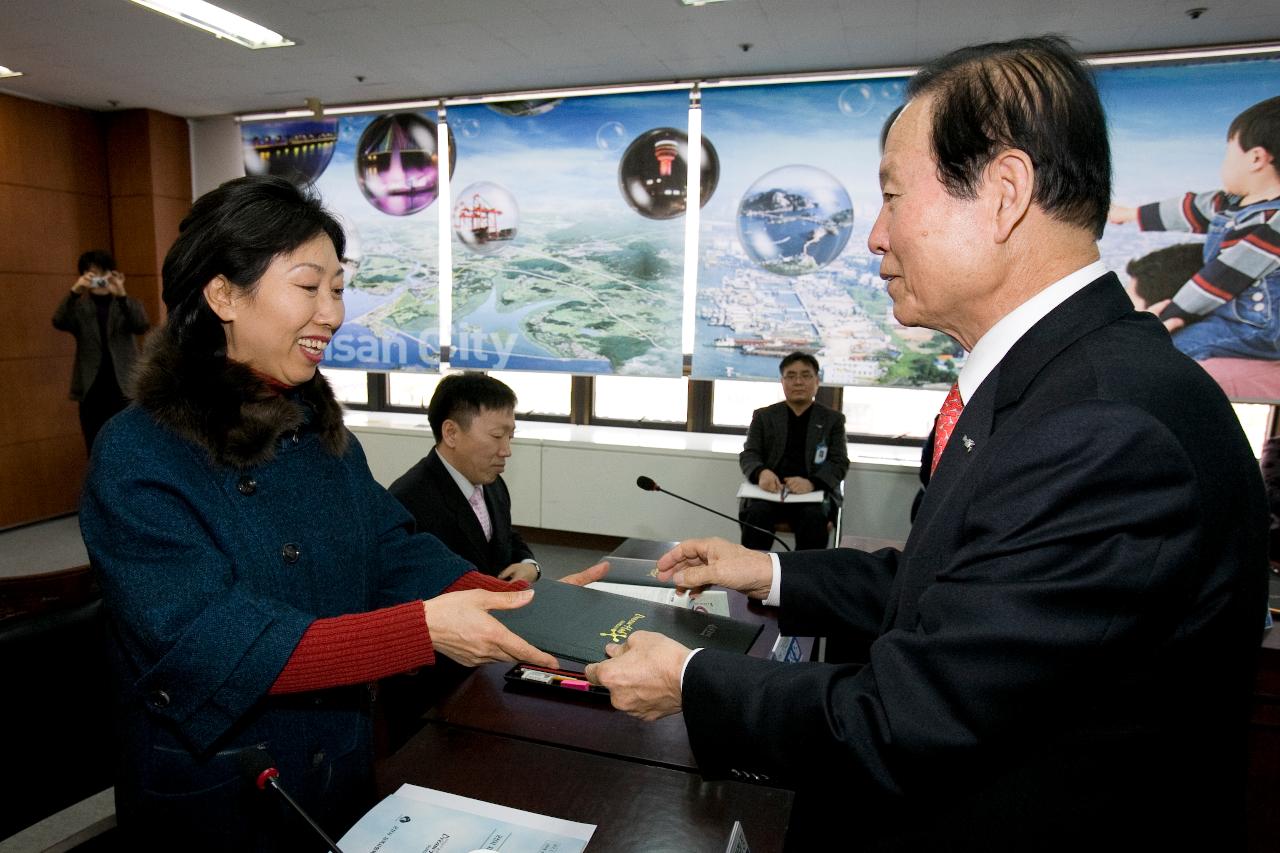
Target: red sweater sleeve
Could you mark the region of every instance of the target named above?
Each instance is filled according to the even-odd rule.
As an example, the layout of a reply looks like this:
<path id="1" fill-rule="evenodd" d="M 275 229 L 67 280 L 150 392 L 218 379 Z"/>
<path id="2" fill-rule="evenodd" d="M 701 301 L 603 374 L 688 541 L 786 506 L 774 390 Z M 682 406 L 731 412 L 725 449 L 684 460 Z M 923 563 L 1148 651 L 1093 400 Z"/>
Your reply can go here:
<path id="1" fill-rule="evenodd" d="M 306 630 L 269 692 L 274 695 L 311 691 L 367 682 L 434 663 L 435 656 L 421 600 L 373 611 L 314 620 Z M 460 576 L 445 592 L 479 589 L 513 591 L 529 588 L 523 581 L 511 583 L 473 571 Z"/>

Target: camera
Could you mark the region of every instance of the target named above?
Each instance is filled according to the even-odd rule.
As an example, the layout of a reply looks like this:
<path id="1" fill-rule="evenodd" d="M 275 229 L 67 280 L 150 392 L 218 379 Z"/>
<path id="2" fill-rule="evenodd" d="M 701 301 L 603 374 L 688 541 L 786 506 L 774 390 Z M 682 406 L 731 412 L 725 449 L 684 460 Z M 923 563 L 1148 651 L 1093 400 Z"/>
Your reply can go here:
<path id="1" fill-rule="evenodd" d="M 90 284 L 93 289 L 106 289 L 108 286 L 108 278 L 105 276 L 94 276 L 90 278 Z"/>

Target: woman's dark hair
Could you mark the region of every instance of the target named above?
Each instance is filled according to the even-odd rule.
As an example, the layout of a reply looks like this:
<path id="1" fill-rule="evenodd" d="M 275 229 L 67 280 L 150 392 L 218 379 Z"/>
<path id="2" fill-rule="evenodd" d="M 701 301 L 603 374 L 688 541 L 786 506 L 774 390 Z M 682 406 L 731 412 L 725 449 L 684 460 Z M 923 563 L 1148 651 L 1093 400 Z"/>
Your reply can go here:
<path id="1" fill-rule="evenodd" d="M 96 266 L 105 272 L 116 270 L 116 262 L 111 253 L 100 249 L 84 252 L 78 259 L 78 272 L 82 275 L 88 271 L 91 267 Z"/>
<path id="2" fill-rule="evenodd" d="M 1111 198 L 1111 164 L 1104 112 L 1092 76 L 1063 38 L 1056 36 L 1044 36 L 961 48 L 925 66 L 908 84 L 908 97 L 933 96 L 931 142 L 940 180 L 952 197 L 974 199 L 981 173 L 1001 150 L 1016 149 L 1027 153 L 1035 167 L 1032 201 L 1055 219 L 1102 234 Z"/>
<path id="3" fill-rule="evenodd" d="M 322 233 L 330 237 L 339 258 L 346 248 L 343 228 L 314 194 L 280 177 L 252 176 L 229 181 L 197 199 L 180 225 L 180 234 L 168 252 L 162 267 L 163 298 L 169 314 L 165 330 L 184 353 L 203 356 L 223 355 L 226 339 L 220 320 L 205 301 L 204 286 L 220 274 L 242 291 L 252 292 L 274 258 L 291 252 Z"/>

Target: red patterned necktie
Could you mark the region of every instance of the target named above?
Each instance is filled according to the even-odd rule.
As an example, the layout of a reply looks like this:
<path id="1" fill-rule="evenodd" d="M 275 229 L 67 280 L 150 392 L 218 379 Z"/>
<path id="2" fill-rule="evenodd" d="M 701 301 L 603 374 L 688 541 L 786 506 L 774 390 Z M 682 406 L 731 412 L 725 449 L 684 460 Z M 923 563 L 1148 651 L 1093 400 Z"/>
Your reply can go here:
<path id="1" fill-rule="evenodd" d="M 934 442 L 930 472 L 935 471 L 944 450 L 955 426 L 963 410 L 964 406 L 957 383 L 952 385 L 940 411 L 935 426 Z"/>

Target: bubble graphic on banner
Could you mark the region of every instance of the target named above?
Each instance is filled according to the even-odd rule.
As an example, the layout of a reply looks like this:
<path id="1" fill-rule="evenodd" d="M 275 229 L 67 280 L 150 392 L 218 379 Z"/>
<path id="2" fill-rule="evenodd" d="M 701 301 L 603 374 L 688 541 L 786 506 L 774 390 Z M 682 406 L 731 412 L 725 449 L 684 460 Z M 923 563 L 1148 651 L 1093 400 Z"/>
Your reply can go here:
<path id="1" fill-rule="evenodd" d="M 332 158 L 338 138 L 338 119 L 264 123 L 245 130 L 246 137 L 242 139 L 245 171 L 249 175 L 274 175 L 283 177 L 299 185 L 311 184 L 322 173 Z"/>
<path id="2" fill-rule="evenodd" d="M 470 139 L 479 136 L 480 132 L 480 123 L 477 119 L 471 118 L 464 118 L 460 120 L 452 120 L 448 122 L 450 127 L 456 127 L 458 133 L 461 137 Z"/>
<path id="3" fill-rule="evenodd" d="M 514 196 L 508 189 L 494 182 L 480 181 L 469 185 L 458 194 L 452 213 L 452 224 L 455 236 L 467 249 L 476 254 L 489 255 L 499 253 L 512 243 L 517 236 L 520 217 L 518 205 Z"/>
<path id="4" fill-rule="evenodd" d="M 536 99 L 505 101 L 486 104 L 491 110 L 500 114 L 513 117 L 527 117 L 545 114 L 561 103 L 563 99 L 555 98 L 553 99 Z"/>
<path id="5" fill-rule="evenodd" d="M 621 158 L 618 175 L 620 191 L 628 204 L 641 215 L 651 219 L 670 219 L 683 215 L 686 210 L 686 194 L 688 138 L 684 131 L 668 127 L 647 130 L 632 141 Z M 704 206 L 714 193 L 719 177 L 719 159 L 714 147 L 704 135 L 701 142 L 700 206 Z"/>
<path id="6" fill-rule="evenodd" d="M 439 184 L 436 123 L 416 113 L 396 113 L 378 117 L 365 129 L 357 145 L 355 163 L 357 182 L 366 199 L 377 209 L 390 215 L 407 216 L 427 208 L 437 199 Z M 455 147 L 450 136 L 450 173 L 456 160 Z"/>
<path id="7" fill-rule="evenodd" d="M 875 95 L 870 86 L 861 82 L 844 87 L 838 95 L 838 108 L 844 115 L 852 117 L 860 117 L 868 114 L 875 104 Z"/>
<path id="8" fill-rule="evenodd" d="M 901 101 L 905 88 L 904 82 L 898 81 L 894 81 L 883 86 L 880 93 L 882 98 L 886 100 L 897 101 Z"/>
<path id="9" fill-rule="evenodd" d="M 804 165 L 789 165 L 768 172 L 754 182 L 741 199 L 738 209 L 737 225 L 740 242 L 749 257 L 762 268 L 781 275 L 794 276 L 816 271 L 838 257 L 848 241 L 852 230 L 853 214 L 851 199 L 843 185 L 832 175 L 815 167 Z"/>
<path id="10" fill-rule="evenodd" d="M 596 146 L 603 151 L 611 151 L 623 148 L 627 140 L 627 132 L 624 126 L 619 121 L 610 121 L 601 125 L 596 134 Z"/>

